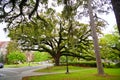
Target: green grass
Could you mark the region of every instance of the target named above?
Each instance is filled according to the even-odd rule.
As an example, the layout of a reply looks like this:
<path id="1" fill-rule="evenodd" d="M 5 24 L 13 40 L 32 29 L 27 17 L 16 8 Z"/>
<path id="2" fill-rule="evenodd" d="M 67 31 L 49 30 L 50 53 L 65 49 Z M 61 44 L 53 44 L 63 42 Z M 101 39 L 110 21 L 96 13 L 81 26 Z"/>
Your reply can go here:
<path id="1" fill-rule="evenodd" d="M 5 64 L 4 67 L 7 68 L 16 68 L 29 66 L 29 63 L 25 63 L 23 64 Z M 35 66 L 40 64 L 30 63 L 30 66 Z"/>
<path id="2" fill-rule="evenodd" d="M 52 74 L 39 76 L 35 76 L 27 77 L 23 78 L 23 80 L 120 80 L 120 68 L 116 69 L 118 68 L 114 69 L 110 68 L 106 68 L 105 71 L 106 75 L 104 76 L 98 76 L 97 73 L 97 69 L 95 68 L 88 68 L 90 69 L 86 68 L 73 67 L 69 67 L 74 70 L 78 70 L 79 71 L 71 72 L 68 74 L 62 73 L 56 74 Z M 65 73 L 65 67 L 52 67 L 50 68 L 42 70 L 38 70 L 37 72 L 41 71 L 39 72 L 57 72 L 64 71 Z M 49 69 L 49 71 L 47 70 Z"/>

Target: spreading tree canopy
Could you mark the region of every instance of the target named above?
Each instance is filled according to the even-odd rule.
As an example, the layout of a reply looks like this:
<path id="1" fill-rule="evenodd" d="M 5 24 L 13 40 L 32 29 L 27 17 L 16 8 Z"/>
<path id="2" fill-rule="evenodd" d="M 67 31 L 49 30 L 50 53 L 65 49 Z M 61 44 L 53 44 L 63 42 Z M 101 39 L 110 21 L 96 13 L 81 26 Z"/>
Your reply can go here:
<path id="1" fill-rule="evenodd" d="M 20 45 L 22 50 L 30 50 L 44 52 L 48 52 L 52 57 L 55 61 L 56 65 L 59 65 L 59 60 L 61 56 L 66 55 L 75 57 L 84 58 L 84 59 L 90 57 L 94 59 L 95 58 L 90 55 L 80 55 L 80 51 L 81 53 L 85 53 L 89 52 L 85 49 L 88 48 L 89 48 L 91 41 L 88 37 L 90 37 L 90 29 L 89 29 L 87 24 L 80 23 L 77 21 L 72 20 L 72 25 L 68 23 L 70 22 L 68 21 L 63 19 L 61 14 L 59 14 L 58 13 L 57 18 L 55 14 L 51 16 L 48 16 L 54 12 L 52 9 L 50 13 L 46 12 L 46 14 L 41 14 L 42 18 L 44 21 L 44 22 L 35 18 L 33 21 L 26 24 L 21 24 L 20 26 L 13 28 L 10 29 L 10 33 L 9 35 L 12 39 L 17 40 Z M 72 26 L 72 30 L 71 32 L 71 27 L 69 26 Z M 20 28 L 23 27 L 24 27 L 24 29 Z M 45 22 L 47 23 L 44 23 Z M 66 54 L 67 53 L 69 54 Z"/>
<path id="2" fill-rule="evenodd" d="M 34 17 L 36 17 L 42 20 L 40 16 L 39 17 L 39 13 L 46 11 L 48 9 L 52 6 L 52 8 L 56 9 L 54 8 L 56 7 L 63 6 L 63 10 L 62 13 L 66 19 L 67 18 L 68 18 L 74 15 L 74 18 L 78 19 L 82 17 L 83 16 L 88 16 L 88 9 L 87 0 L 55 0 L 57 1 L 53 0 L 54 1 L 50 0 L 0 0 L 0 21 L 4 21 L 9 23 L 8 25 L 8 29 L 11 25 L 13 27 L 14 25 L 14 27 L 20 24 L 21 23 L 29 22 Z M 104 12 L 108 13 L 110 8 L 112 7 L 110 5 L 109 7 L 110 1 L 111 0 L 93 0 L 93 3 L 92 3 L 94 11 L 94 17 L 98 18 L 97 14 L 100 13 L 104 13 Z M 50 7 L 50 2 L 51 4 L 51 5 Z"/>

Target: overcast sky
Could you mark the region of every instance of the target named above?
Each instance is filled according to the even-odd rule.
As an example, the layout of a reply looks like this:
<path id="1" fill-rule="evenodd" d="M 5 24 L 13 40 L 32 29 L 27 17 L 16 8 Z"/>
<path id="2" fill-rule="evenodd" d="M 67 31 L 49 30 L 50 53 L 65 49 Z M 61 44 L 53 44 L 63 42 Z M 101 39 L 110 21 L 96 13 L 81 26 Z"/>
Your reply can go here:
<path id="1" fill-rule="evenodd" d="M 114 26 L 116 25 L 116 21 L 115 17 L 114 12 L 109 13 L 111 14 L 105 15 L 105 14 L 101 16 L 103 18 L 107 21 L 109 25 L 107 25 L 103 32 L 106 34 L 108 33 L 112 33 L 114 30 Z"/>
<path id="2" fill-rule="evenodd" d="M 5 23 L 0 23 L 0 41 L 9 41 L 11 39 L 7 37 L 8 33 L 6 31 L 5 33 L 3 29 L 6 27 Z"/>
<path id="3" fill-rule="evenodd" d="M 106 14 L 99 16 L 101 17 L 107 21 L 109 25 L 107 25 L 103 32 L 106 34 L 108 33 L 112 33 L 112 32 L 114 28 L 113 27 L 116 23 L 116 22 L 113 12 L 109 13 L 107 16 Z M 1 23 L 0 26 L 0 41 L 9 41 L 11 39 L 7 37 L 7 34 L 9 33 L 4 32 L 3 28 L 7 27 L 5 25 L 5 23 Z M 84 18 L 84 20 L 85 20 L 85 19 Z M 87 20 L 88 20 L 88 19 L 87 18 Z"/>

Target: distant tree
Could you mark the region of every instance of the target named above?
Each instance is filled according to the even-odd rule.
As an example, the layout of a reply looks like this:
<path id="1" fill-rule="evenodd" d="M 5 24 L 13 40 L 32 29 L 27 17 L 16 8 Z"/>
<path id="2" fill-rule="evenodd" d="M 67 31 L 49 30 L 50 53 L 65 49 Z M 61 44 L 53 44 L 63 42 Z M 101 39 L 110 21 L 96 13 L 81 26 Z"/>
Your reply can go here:
<path id="1" fill-rule="evenodd" d="M 116 27 L 115 25 L 113 36 L 114 36 L 112 39 L 112 40 L 114 44 L 115 45 L 111 45 L 112 49 L 119 51 L 120 51 L 120 39 L 119 32 Z M 119 56 L 120 58 L 120 55 Z"/>
<path id="2" fill-rule="evenodd" d="M 49 60 L 51 56 L 47 53 L 43 52 L 34 52 L 33 55 L 33 61 L 35 62 L 39 62 Z"/>
<path id="3" fill-rule="evenodd" d="M 12 40 L 10 41 L 9 42 L 7 48 L 7 53 L 5 56 L 5 60 L 7 64 L 8 62 L 8 60 L 7 55 L 10 55 L 8 54 L 16 51 L 21 51 L 19 47 L 18 48 L 18 43 L 16 41 Z"/>
<path id="4" fill-rule="evenodd" d="M 13 51 L 15 52 L 11 52 L 11 53 L 7 55 L 8 61 L 10 63 L 18 64 L 20 61 L 22 63 L 26 61 L 26 59 L 25 54 L 18 51 Z"/>
<path id="5" fill-rule="evenodd" d="M 120 39 L 119 32 L 116 25 L 115 27 L 114 25 L 114 29 L 113 33 L 109 34 L 105 34 L 104 36 L 100 38 L 100 45 L 102 57 L 105 61 L 109 61 L 118 62 L 120 61 Z"/>
<path id="6" fill-rule="evenodd" d="M 118 37 L 112 34 L 105 34 L 107 35 L 103 35 L 105 36 L 101 38 L 100 41 L 100 45 L 102 57 L 103 59 L 108 60 L 114 61 L 115 60 L 119 60 L 120 56 L 119 58 L 120 55 L 119 52 L 120 51 L 118 45 L 119 44 L 115 45 L 117 44 L 115 43 L 119 43 L 119 40 L 118 42 L 119 38 L 116 38 Z M 115 49 L 115 47 L 116 47 L 116 48 Z M 119 49 L 116 49 L 117 48 Z"/>
<path id="7" fill-rule="evenodd" d="M 12 40 L 8 43 L 7 50 L 8 54 L 15 51 L 20 51 L 20 47 L 19 49 L 18 44 L 16 41 Z"/>

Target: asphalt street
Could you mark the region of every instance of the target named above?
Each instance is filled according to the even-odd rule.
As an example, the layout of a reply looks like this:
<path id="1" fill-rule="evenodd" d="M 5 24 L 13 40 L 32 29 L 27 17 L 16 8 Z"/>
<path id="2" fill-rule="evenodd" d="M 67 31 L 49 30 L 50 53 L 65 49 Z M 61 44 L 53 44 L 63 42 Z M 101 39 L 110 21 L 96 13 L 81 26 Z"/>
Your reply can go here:
<path id="1" fill-rule="evenodd" d="M 35 74 L 33 74 L 34 72 L 33 71 L 38 69 L 43 69 L 44 68 L 52 66 L 52 64 L 44 64 L 39 66 L 28 66 L 28 67 L 22 67 L 22 68 L 3 68 L 3 69 L 0 69 L 0 80 L 22 80 L 22 77 L 25 77 L 25 76 L 35 75 Z M 37 74 L 36 75 L 37 75 Z"/>

